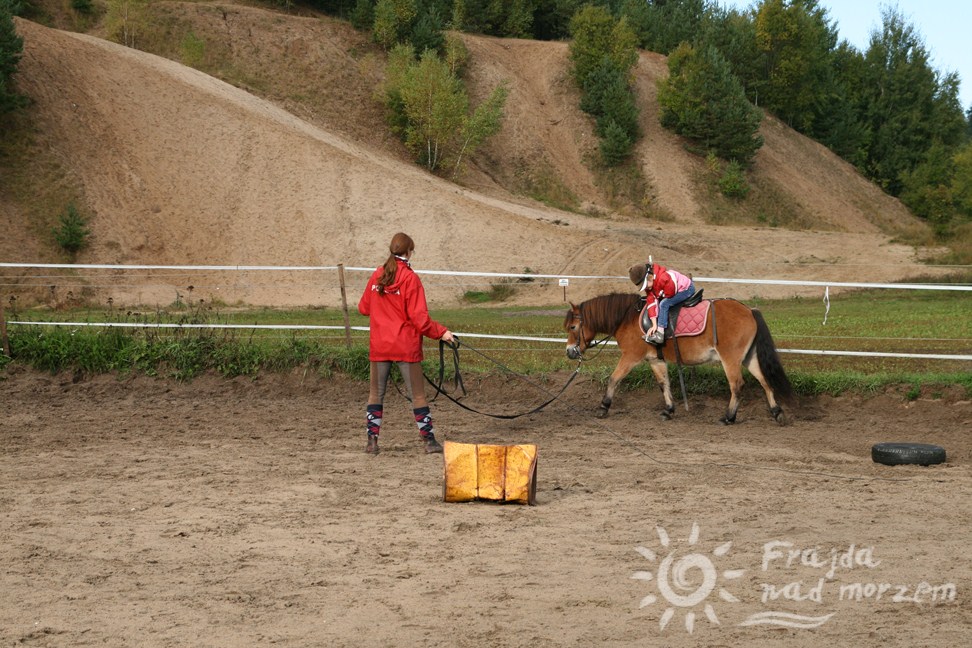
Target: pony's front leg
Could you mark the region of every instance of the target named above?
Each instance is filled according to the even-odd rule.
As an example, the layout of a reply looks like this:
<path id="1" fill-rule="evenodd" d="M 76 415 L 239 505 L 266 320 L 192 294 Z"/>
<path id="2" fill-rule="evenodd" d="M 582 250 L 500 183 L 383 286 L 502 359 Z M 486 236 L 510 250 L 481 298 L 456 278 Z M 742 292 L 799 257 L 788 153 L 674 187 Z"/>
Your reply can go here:
<path id="1" fill-rule="evenodd" d="M 599 419 L 607 416 L 611 407 L 617 386 L 643 358 L 637 355 L 638 354 L 622 352 L 622 356 L 613 372 L 609 378 L 607 388 L 603 397 L 596 415 Z"/>
<path id="2" fill-rule="evenodd" d="M 675 409 L 669 379 L 667 362 L 662 359 L 653 359 L 649 361 L 650 366 L 664 398 L 665 408 L 660 415 L 666 420 L 671 420 L 674 415 Z"/>

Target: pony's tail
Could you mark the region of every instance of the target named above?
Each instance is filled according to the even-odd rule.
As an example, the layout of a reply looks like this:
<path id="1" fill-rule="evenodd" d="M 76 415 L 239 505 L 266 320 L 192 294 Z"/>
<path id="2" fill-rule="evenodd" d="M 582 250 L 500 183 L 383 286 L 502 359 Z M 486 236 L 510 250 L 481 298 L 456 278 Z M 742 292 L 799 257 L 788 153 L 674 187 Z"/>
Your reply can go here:
<path id="1" fill-rule="evenodd" d="M 752 308 L 752 313 L 756 323 L 757 329 L 754 345 L 759 367 L 772 390 L 779 399 L 785 402 L 792 402 L 793 396 L 793 388 L 784 370 L 768 326 L 760 311 Z"/>

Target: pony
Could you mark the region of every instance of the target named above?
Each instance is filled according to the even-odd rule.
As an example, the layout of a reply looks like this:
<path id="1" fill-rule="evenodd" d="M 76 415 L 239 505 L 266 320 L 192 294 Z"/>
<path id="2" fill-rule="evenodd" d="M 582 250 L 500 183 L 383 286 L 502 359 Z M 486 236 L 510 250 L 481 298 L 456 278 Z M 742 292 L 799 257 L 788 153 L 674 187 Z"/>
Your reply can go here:
<path id="1" fill-rule="evenodd" d="M 664 419 L 671 419 L 675 411 L 669 379 L 668 362 L 677 362 L 687 365 L 721 362 L 730 388 L 731 396 L 721 423 L 727 425 L 735 423 L 739 402 L 739 394 L 744 382 L 742 367 L 746 367 L 764 389 L 771 415 L 779 425 L 786 425 L 786 418 L 778 399 L 789 404 L 793 397 L 792 386 L 783 368 L 768 327 L 760 311 L 732 299 L 706 299 L 709 308 L 704 327 L 698 335 L 668 337 L 663 345 L 656 346 L 645 341 L 639 319 L 643 302 L 640 294 L 614 293 L 595 297 L 576 305 L 571 302 L 563 324 L 567 334 L 567 357 L 579 361 L 597 334 L 614 336 L 622 355 L 610 377 L 596 416 L 602 418 L 608 415 L 618 385 L 639 362 L 647 360 L 662 392 L 665 406 L 661 414 Z M 673 307 L 672 320 L 677 317 Z"/>

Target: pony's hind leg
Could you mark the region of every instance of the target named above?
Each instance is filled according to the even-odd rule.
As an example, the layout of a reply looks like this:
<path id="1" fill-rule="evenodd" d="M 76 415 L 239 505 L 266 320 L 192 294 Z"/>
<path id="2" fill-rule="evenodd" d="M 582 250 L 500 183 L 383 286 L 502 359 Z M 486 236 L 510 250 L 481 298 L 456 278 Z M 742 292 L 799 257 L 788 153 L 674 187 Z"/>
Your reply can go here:
<path id="1" fill-rule="evenodd" d="M 747 367 L 751 374 L 757 379 L 764 390 L 770 410 L 770 412 L 776 422 L 781 426 L 785 425 L 787 421 L 782 408 L 777 402 L 774 391 L 769 385 L 759 365 L 758 359 L 755 352 L 747 363 Z"/>
<path id="2" fill-rule="evenodd" d="M 725 425 L 729 425 L 735 423 L 740 401 L 740 393 L 744 384 L 744 380 L 740 362 L 729 363 L 723 358 L 722 363 L 730 389 L 730 400 L 725 415 L 720 421 Z"/>

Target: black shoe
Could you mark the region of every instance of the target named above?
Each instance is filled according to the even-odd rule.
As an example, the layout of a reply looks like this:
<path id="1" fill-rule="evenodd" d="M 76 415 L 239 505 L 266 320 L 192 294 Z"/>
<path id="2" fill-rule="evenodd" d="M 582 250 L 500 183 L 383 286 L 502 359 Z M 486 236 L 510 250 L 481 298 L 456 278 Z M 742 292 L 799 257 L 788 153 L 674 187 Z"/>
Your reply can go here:
<path id="1" fill-rule="evenodd" d="M 656 331 L 650 335 L 646 337 L 646 341 L 652 344 L 659 345 L 664 344 L 665 340 L 665 336 L 664 331 L 660 329 L 656 329 Z"/>
<path id="2" fill-rule="evenodd" d="M 379 452 L 378 439 L 377 435 L 369 434 L 367 446 L 365 452 L 369 454 L 378 454 Z"/>
<path id="3" fill-rule="evenodd" d="M 435 439 L 434 435 L 430 434 L 424 437 L 425 447 L 425 451 L 427 454 L 438 453 L 442 453 L 443 449 L 442 445 Z"/>

